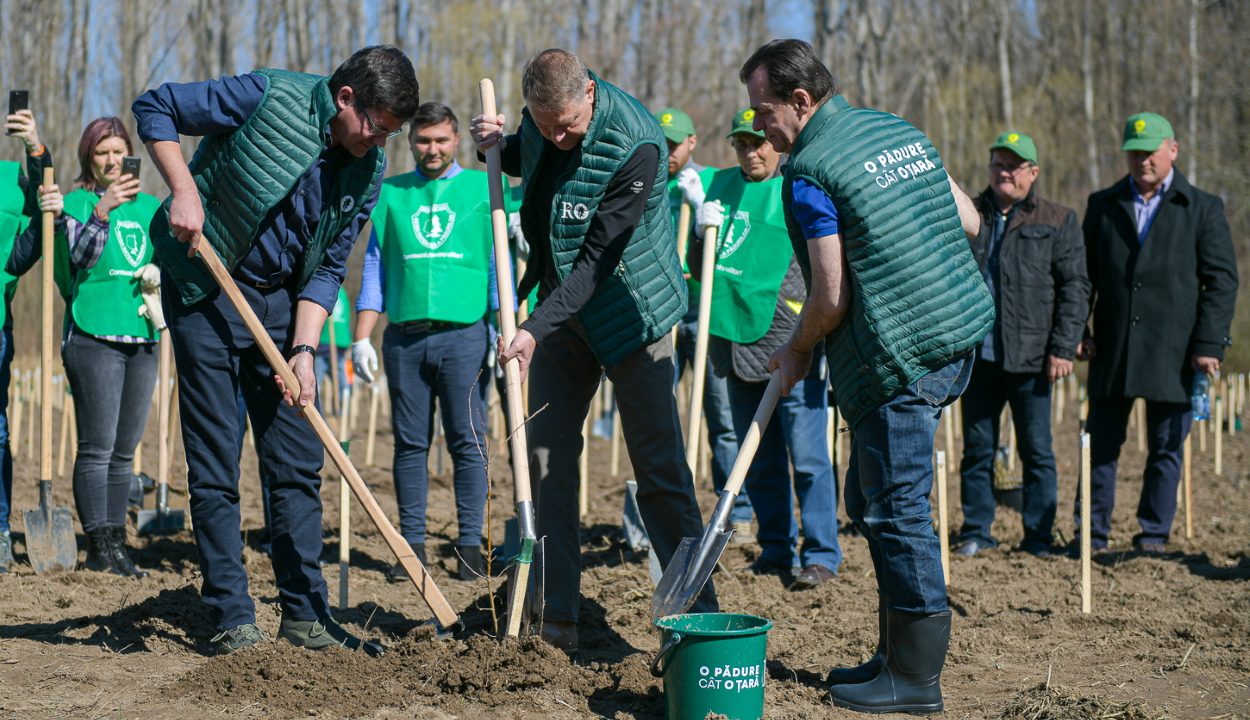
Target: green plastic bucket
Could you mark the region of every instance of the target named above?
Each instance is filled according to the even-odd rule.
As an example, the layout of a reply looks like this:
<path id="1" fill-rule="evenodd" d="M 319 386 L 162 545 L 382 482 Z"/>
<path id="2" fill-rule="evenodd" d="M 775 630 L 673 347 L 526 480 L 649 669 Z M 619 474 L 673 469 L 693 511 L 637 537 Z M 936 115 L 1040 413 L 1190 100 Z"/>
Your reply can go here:
<path id="1" fill-rule="evenodd" d="M 662 634 L 662 646 L 651 666 L 652 675 L 663 678 L 667 720 L 703 720 L 709 712 L 725 715 L 732 720 L 759 720 L 763 716 L 767 633 L 772 627 L 771 621 L 751 615 L 704 613 L 668 616 L 655 621 Z"/>

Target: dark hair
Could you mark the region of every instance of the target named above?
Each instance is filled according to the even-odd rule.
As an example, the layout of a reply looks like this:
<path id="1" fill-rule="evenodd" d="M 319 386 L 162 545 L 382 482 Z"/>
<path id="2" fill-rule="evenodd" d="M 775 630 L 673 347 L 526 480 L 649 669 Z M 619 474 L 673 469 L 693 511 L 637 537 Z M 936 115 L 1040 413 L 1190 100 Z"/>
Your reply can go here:
<path id="1" fill-rule="evenodd" d="M 458 133 L 458 119 L 452 109 L 446 105 L 438 102 L 427 102 L 420 106 L 415 117 L 411 120 L 410 135 L 419 128 L 436 125 L 449 121 L 454 133 Z"/>
<path id="2" fill-rule="evenodd" d="M 84 130 L 78 148 L 78 157 L 80 165 L 80 173 L 74 182 L 75 188 L 83 188 L 94 191 L 97 184 L 93 163 L 94 152 L 101 141 L 113 137 L 119 137 L 126 143 L 128 155 L 134 155 L 132 139 L 119 117 L 104 117 L 91 121 Z"/>
<path id="3" fill-rule="evenodd" d="M 398 48 L 388 45 L 377 45 L 360 49 L 335 70 L 329 81 L 329 88 L 335 96 L 342 87 L 351 87 L 357 100 L 364 108 L 386 111 L 402 123 L 410 122 L 417 113 L 420 104 L 419 85 L 413 65 L 407 56 Z"/>
<path id="4" fill-rule="evenodd" d="M 528 106 L 541 112 L 559 112 L 581 97 L 590 78 L 587 69 L 576 55 L 566 50 L 553 48 L 536 53 L 528 59 L 523 69 L 522 92 Z"/>
<path id="5" fill-rule="evenodd" d="M 780 100 L 789 100 L 797 89 L 803 89 L 811 95 L 818 106 L 835 94 L 834 79 L 829 70 L 819 58 L 810 44 L 799 39 L 780 39 L 771 41 L 760 47 L 749 57 L 740 70 L 739 79 L 744 85 L 761 66 L 768 72 L 768 92 Z"/>

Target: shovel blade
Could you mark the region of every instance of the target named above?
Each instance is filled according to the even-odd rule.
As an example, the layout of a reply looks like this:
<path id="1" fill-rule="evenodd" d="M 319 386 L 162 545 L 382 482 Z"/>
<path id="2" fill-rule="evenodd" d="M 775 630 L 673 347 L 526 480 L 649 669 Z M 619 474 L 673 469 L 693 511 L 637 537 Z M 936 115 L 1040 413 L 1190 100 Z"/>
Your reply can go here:
<path id="1" fill-rule="evenodd" d="M 653 619 L 686 613 L 693 604 L 707 583 L 732 535 L 732 530 L 723 532 L 709 531 L 701 538 L 683 538 L 655 589 L 651 605 Z"/>
<path id="2" fill-rule="evenodd" d="M 27 553 L 33 568 L 38 575 L 55 569 L 74 570 L 77 560 L 77 547 L 73 524 L 73 515 L 67 507 L 43 507 L 24 512 Z"/>
<path id="3" fill-rule="evenodd" d="M 537 635 L 541 629 L 543 608 L 545 603 L 543 561 L 543 540 L 539 539 L 533 546 L 532 559 L 528 561 L 519 559 L 508 569 L 508 581 L 507 608 L 505 616 L 505 634 L 509 637 L 525 637 Z"/>
<path id="4" fill-rule="evenodd" d="M 167 509 L 163 511 L 159 509 L 139 510 L 137 514 L 136 529 L 137 534 L 144 535 L 174 533 L 184 530 L 186 526 L 186 518 L 185 509 Z"/>

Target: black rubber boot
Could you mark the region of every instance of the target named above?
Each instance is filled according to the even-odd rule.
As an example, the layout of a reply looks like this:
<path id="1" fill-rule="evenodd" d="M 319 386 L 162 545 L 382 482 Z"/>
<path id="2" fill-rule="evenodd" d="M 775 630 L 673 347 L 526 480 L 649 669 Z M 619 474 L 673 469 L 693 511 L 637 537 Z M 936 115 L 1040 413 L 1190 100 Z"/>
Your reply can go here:
<path id="1" fill-rule="evenodd" d="M 472 581 L 480 579 L 486 572 L 483 554 L 479 545 L 457 545 L 456 550 L 459 559 L 458 568 L 458 578 L 462 581 Z"/>
<path id="2" fill-rule="evenodd" d="M 942 712 L 944 708 L 940 679 L 949 644 L 951 615 L 948 611 L 933 615 L 921 615 L 897 611 L 887 611 L 887 646 L 885 666 L 882 672 L 870 681 L 858 684 L 832 686 L 829 691 L 829 699 L 834 705 L 864 713 L 900 713 L 923 714 Z"/>
<path id="3" fill-rule="evenodd" d="M 137 569 L 128 555 L 126 544 L 126 530 L 125 526 L 109 528 L 110 536 L 110 550 L 114 565 L 119 574 L 137 578 L 144 578 L 148 576 L 148 572 Z"/>
<path id="4" fill-rule="evenodd" d="M 856 667 L 850 668 L 833 668 L 827 676 L 826 685 L 839 685 L 863 683 L 871 680 L 879 674 L 885 666 L 887 642 L 886 599 L 883 594 L 879 594 L 879 639 L 874 656 L 864 663 Z"/>
<path id="5" fill-rule="evenodd" d="M 117 575 L 125 575 L 115 565 L 111 549 L 111 528 L 97 528 L 86 533 L 87 547 L 87 555 L 82 567 L 87 570 L 111 573 Z"/>
<path id="6" fill-rule="evenodd" d="M 410 581 L 410 577 L 402 565 L 397 562 L 387 573 L 387 577 L 388 581 L 393 583 Z M 424 543 L 409 543 L 415 555 L 422 565 L 428 568 L 428 563 L 426 557 Z"/>

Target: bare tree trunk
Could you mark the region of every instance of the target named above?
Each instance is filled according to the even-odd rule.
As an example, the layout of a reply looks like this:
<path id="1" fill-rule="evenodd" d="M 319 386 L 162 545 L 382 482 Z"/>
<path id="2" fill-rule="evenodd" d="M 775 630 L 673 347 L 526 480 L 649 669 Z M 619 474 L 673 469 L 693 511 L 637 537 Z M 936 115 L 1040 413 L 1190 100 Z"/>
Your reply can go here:
<path id="1" fill-rule="evenodd" d="M 1197 183 L 1198 104 L 1200 91 L 1198 32 L 1198 23 L 1201 0 L 1190 0 L 1189 29 L 1190 79 L 1188 117 L 1188 136 L 1189 146 L 1186 151 L 1188 157 L 1186 174 L 1191 183 Z"/>
<path id="2" fill-rule="evenodd" d="M 1000 12 L 1000 21 L 997 44 L 1001 92 L 1001 108 L 1004 121 L 1008 127 L 1014 126 L 1012 80 L 1010 62 L 1010 35 L 1012 15 L 1014 0 L 1000 0 L 999 4 Z"/>
<path id="3" fill-rule="evenodd" d="M 1087 147 L 1086 146 L 1087 168 L 1091 192 L 1098 190 L 1101 186 L 1099 161 L 1095 125 L 1092 56 L 1091 41 L 1093 16 L 1090 10 L 1090 0 L 1084 0 L 1083 8 L 1079 15 L 1081 52 L 1081 71 L 1083 86 L 1083 105 Z"/>

